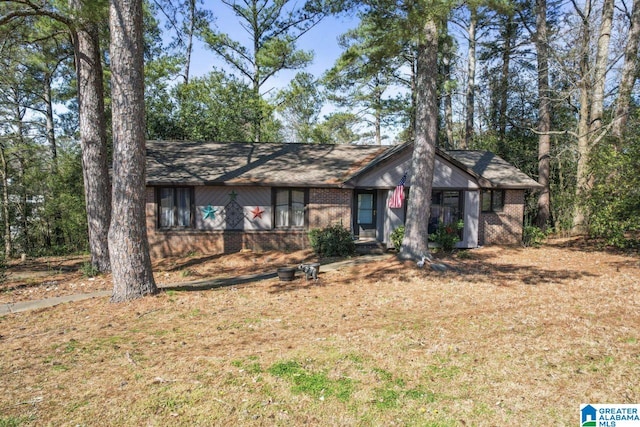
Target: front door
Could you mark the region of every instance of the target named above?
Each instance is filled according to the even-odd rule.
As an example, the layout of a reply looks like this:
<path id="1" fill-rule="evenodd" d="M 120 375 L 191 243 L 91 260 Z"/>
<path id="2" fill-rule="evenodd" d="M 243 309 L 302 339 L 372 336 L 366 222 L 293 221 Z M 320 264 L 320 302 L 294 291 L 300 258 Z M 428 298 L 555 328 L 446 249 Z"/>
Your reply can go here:
<path id="1" fill-rule="evenodd" d="M 376 191 L 372 190 L 358 190 L 356 193 L 356 211 L 355 226 L 354 228 L 358 234 L 359 239 L 365 239 L 376 238 Z"/>

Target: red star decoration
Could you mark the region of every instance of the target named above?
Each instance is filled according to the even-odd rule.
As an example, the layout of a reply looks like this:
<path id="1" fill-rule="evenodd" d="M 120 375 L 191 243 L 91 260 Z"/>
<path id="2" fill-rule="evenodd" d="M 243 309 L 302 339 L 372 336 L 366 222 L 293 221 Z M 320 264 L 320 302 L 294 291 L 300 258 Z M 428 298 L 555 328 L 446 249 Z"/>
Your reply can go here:
<path id="1" fill-rule="evenodd" d="M 262 214 L 265 212 L 258 206 L 256 206 L 251 212 L 253 215 L 253 219 L 259 218 L 262 219 Z"/>

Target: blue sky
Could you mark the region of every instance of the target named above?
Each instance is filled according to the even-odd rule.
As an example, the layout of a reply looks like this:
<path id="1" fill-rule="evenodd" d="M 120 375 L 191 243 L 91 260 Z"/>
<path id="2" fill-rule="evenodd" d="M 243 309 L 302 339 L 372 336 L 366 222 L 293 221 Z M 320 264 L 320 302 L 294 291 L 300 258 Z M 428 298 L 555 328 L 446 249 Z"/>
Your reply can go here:
<path id="1" fill-rule="evenodd" d="M 327 17 L 298 40 L 298 49 L 314 51 L 314 60 L 312 64 L 303 70 L 284 71 L 277 74 L 266 83 L 265 91 L 274 88 L 285 88 L 298 71 L 307 71 L 318 77 L 334 65 L 341 52 L 338 42 L 339 36 L 357 25 L 357 18 L 343 17 Z M 211 71 L 213 67 L 222 68 L 240 77 L 238 73 L 226 64 L 210 50 L 206 48 L 202 42 L 198 41 L 195 53 L 192 60 L 191 69 L 193 75 L 203 75 Z M 216 1 L 213 11 L 216 17 L 215 28 L 227 34 L 236 41 L 243 41 L 246 37 L 246 32 L 239 24 L 238 19 L 229 8 Z"/>

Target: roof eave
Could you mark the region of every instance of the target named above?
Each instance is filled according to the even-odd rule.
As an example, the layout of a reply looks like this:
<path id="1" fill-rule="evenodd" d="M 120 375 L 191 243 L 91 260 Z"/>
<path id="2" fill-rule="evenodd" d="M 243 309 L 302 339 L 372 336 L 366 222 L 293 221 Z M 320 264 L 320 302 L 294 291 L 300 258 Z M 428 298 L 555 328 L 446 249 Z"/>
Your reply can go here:
<path id="1" fill-rule="evenodd" d="M 341 182 L 335 183 L 303 183 L 281 182 L 250 181 L 244 182 L 222 181 L 159 181 L 147 181 L 145 186 L 154 187 L 160 187 L 165 186 L 169 187 L 186 186 L 211 186 L 234 187 L 289 187 L 312 188 L 350 188 L 350 187 Z"/>

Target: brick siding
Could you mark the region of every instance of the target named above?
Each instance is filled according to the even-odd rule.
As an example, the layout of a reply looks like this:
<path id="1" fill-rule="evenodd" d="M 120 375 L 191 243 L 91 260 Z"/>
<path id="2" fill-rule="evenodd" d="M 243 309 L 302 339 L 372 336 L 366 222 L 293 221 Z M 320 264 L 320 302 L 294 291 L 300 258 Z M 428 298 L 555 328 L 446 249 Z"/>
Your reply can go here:
<path id="1" fill-rule="evenodd" d="M 352 196 L 352 190 L 313 188 L 309 190 L 308 221 L 308 227 L 304 230 L 210 230 L 158 230 L 157 225 L 157 206 L 155 198 L 155 192 L 153 188 L 147 188 L 146 216 L 148 237 L 151 256 L 155 258 L 184 255 L 191 252 L 210 255 L 236 252 L 247 249 L 257 251 L 278 250 L 289 251 L 309 248 L 308 230 L 312 228 L 321 228 L 331 224 L 340 223 L 350 229 Z"/>
<path id="2" fill-rule="evenodd" d="M 479 236 L 478 237 L 480 245 L 500 244 L 507 245 L 521 244 L 522 240 L 524 209 L 524 190 L 506 190 L 503 210 L 499 212 L 480 212 Z"/>
<path id="3" fill-rule="evenodd" d="M 319 188 L 311 188 L 309 196 L 309 228 L 319 228 L 338 223 L 349 229 L 351 228 L 351 220 L 352 190 Z"/>

